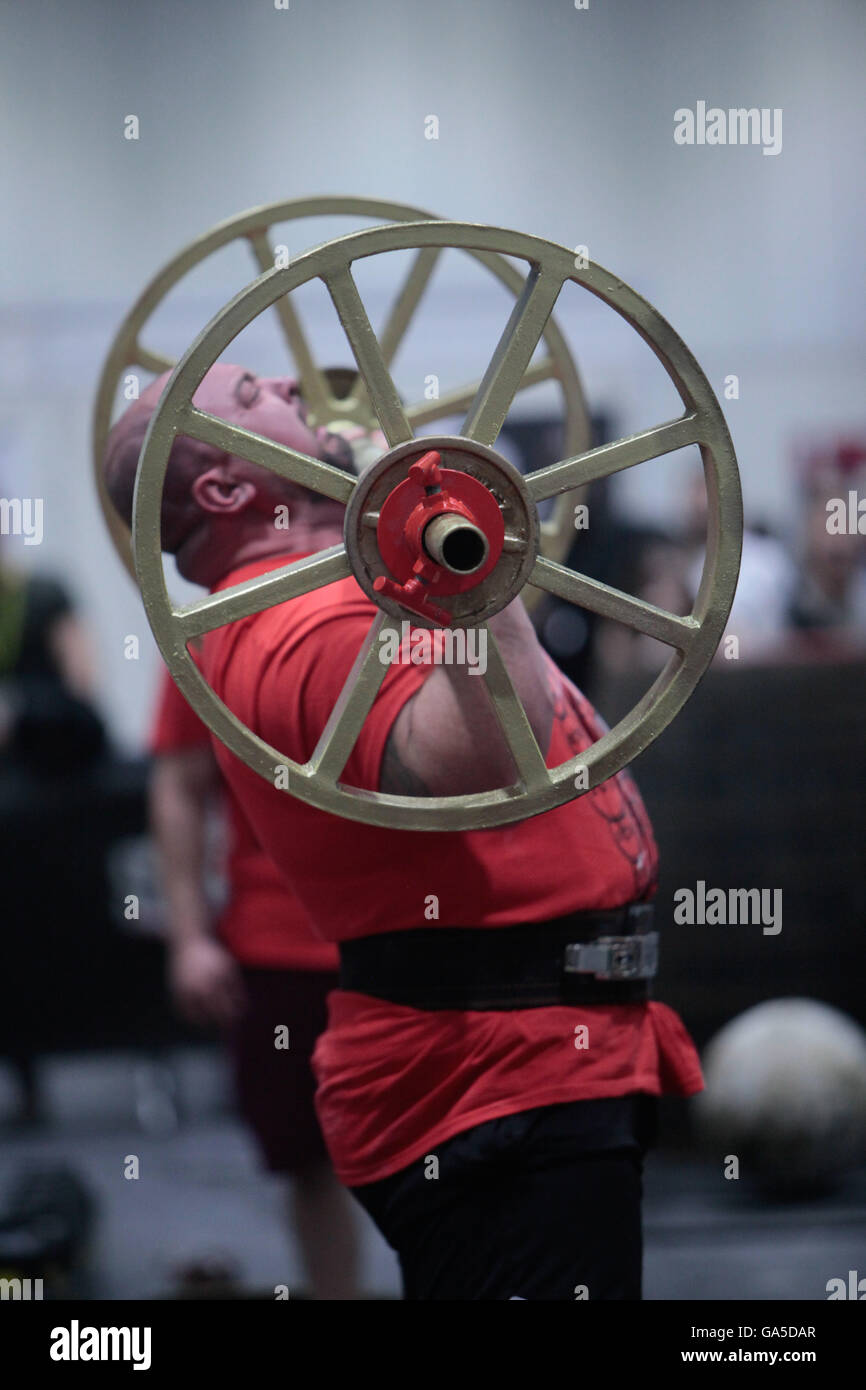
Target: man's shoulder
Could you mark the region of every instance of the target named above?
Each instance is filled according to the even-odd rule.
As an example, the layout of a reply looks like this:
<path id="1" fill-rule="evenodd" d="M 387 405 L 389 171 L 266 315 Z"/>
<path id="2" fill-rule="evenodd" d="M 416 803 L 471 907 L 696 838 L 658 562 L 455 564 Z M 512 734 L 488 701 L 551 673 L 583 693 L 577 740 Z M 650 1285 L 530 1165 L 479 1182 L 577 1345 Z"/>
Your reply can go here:
<path id="1" fill-rule="evenodd" d="M 278 656 L 287 657 L 302 647 L 307 654 L 321 646 L 333 651 L 335 642 L 357 643 L 357 634 L 365 632 L 375 619 L 378 609 L 359 587 L 351 576 L 287 601 L 275 603 L 209 634 L 206 644 L 210 664 L 221 656 L 244 651 L 243 661 L 262 667 Z"/>
<path id="2" fill-rule="evenodd" d="M 261 619 L 260 630 L 314 640 L 335 625 L 345 624 L 353 629 L 360 623 L 372 623 L 379 611 L 376 605 L 364 594 L 353 577 L 349 577 L 265 610 L 254 619 Z"/>

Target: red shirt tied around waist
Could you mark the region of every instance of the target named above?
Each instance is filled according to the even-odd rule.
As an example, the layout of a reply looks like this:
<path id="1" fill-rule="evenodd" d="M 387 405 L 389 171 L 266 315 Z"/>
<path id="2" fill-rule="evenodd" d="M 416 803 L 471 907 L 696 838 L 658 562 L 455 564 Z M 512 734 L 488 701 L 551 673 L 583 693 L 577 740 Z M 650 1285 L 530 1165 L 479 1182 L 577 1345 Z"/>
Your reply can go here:
<path id="1" fill-rule="evenodd" d="M 246 966 L 318 971 L 336 969 L 339 957 L 335 947 L 316 936 L 306 913 L 256 839 L 248 821 L 230 788 L 226 786 L 224 801 L 228 825 L 228 847 L 226 867 L 228 897 L 217 924 L 217 934 L 232 956 Z M 162 675 L 149 749 L 154 757 L 212 745 L 209 732 L 166 671 Z"/>
<path id="2" fill-rule="evenodd" d="M 338 989 L 329 998 L 329 1025 L 314 1051 L 319 1116 L 338 1177 L 352 1187 L 385 1178 L 454 1135 L 485 1121 L 539 1106 L 638 1092 L 692 1094 L 703 1086 L 698 1057 L 679 1016 L 660 1003 L 538 1008 L 503 1012 L 421 1011 Z M 282 872 L 321 936 L 332 942 L 436 924 L 425 918 L 425 902 L 436 896 L 441 925 L 488 929 L 614 907 L 653 896 L 658 856 L 644 805 L 630 776 L 624 772 L 569 804 L 513 826 L 457 833 L 386 830 L 324 813 L 267 783 L 215 740 L 216 756 L 261 845 Z M 218 696 L 247 725 L 285 755 L 303 764 L 311 754 L 377 611 L 351 577 L 207 634 L 203 645 L 201 667 Z M 377 790 L 384 748 L 395 717 L 428 676 L 432 667 L 393 663 L 341 779 L 346 784 Z M 551 661 L 547 667 L 556 709 L 546 763 L 553 767 L 586 749 L 603 731 L 594 710 Z M 302 557 L 288 554 L 245 565 L 223 576 L 217 591 Z"/>

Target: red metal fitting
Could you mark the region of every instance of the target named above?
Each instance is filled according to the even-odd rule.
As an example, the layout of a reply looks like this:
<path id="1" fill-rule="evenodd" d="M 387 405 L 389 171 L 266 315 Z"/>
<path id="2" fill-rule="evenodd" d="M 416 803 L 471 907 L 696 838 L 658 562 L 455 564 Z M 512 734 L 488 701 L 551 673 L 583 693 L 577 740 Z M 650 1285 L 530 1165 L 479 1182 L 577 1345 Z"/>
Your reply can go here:
<path id="1" fill-rule="evenodd" d="M 500 509 L 491 492 L 479 481 L 463 471 L 441 468 L 441 454 L 431 449 L 410 466 L 407 478 L 393 489 L 381 507 L 377 529 L 380 552 L 394 579 L 382 576 L 374 581 L 375 590 L 401 603 L 404 607 L 444 626 L 450 625 L 452 614 L 432 601 L 435 597 L 465 592 L 477 585 L 491 572 L 500 557 L 504 536 L 504 523 Z M 438 563 L 424 547 L 424 534 L 432 519 L 445 514 L 459 516 L 483 535 L 488 550 L 482 563 L 470 573 L 459 573 Z"/>

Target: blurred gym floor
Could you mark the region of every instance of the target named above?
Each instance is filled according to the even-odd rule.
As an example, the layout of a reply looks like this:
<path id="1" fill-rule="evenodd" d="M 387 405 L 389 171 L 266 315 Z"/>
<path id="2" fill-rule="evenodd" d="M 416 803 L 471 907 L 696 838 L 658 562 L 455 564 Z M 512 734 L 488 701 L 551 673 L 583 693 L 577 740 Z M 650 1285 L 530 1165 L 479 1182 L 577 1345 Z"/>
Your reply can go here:
<path id="1" fill-rule="evenodd" d="M 191 1288 L 182 1278 L 196 1268 L 220 1266 L 230 1274 L 236 1296 L 272 1297 L 275 1285 L 287 1285 L 292 1297 L 303 1297 L 303 1277 L 296 1246 L 287 1233 L 280 1184 L 259 1171 L 252 1143 L 229 1109 L 227 1077 L 218 1054 L 205 1048 L 176 1050 L 159 1060 L 126 1053 L 47 1057 L 38 1065 L 41 1121 L 24 1125 L 18 1117 L 18 1090 L 13 1071 L 0 1062 L 0 1199 L 21 1170 L 60 1163 L 72 1168 L 94 1197 L 95 1217 L 87 1257 L 66 1281 L 65 1295 L 71 1298 L 144 1299 L 181 1296 Z M 804 1202 L 767 1203 L 740 1181 L 724 1180 L 721 1166 L 663 1148 L 651 1155 L 646 1172 L 644 1296 L 650 1300 L 824 1300 L 828 1280 L 866 1269 L 866 1170 L 850 1176 L 834 1194 Z M 362 1253 L 361 1282 L 365 1297 L 398 1298 L 399 1278 L 395 1257 L 359 1208 Z M 139 1178 L 123 1177 L 131 1155 L 139 1159 Z"/>

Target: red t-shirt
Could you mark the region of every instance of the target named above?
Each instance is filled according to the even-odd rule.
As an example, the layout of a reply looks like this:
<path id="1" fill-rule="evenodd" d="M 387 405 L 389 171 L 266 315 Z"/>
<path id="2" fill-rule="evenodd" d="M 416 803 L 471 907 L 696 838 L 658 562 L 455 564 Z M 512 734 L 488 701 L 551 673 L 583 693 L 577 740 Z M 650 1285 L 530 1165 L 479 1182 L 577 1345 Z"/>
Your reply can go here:
<path id="1" fill-rule="evenodd" d="M 698 1056 L 678 1016 L 659 1003 L 574 1008 L 561 1006 L 503 1012 L 419 1011 L 343 990 L 329 996 L 329 1025 L 314 1051 L 319 1116 L 338 1176 L 347 1184 L 362 1184 L 387 1176 L 456 1133 L 489 1119 L 540 1105 L 635 1092 L 691 1094 L 702 1087 Z M 320 933 L 333 942 L 403 928 L 436 926 L 423 913 L 430 894 L 438 897 L 440 924 L 485 929 L 558 917 L 574 911 L 610 908 L 653 895 L 658 857 L 647 815 L 632 779 L 623 772 L 591 793 L 539 817 L 506 827 L 459 833 L 388 830 L 329 815 L 281 791 L 216 744 L 217 756 L 261 843 L 286 876 Z M 303 764 L 310 756 L 377 610 L 351 577 L 208 634 L 203 643 L 202 670 L 218 695 L 241 720 L 282 753 Z M 343 775 L 344 783 L 376 790 L 385 743 L 397 713 L 430 674 L 431 667 L 393 663 Z M 557 704 L 547 761 L 552 767 L 588 747 L 603 731 L 592 708 L 551 662 L 548 669 Z M 283 556 L 240 567 L 215 586 L 224 589 L 300 556 Z"/>
<path id="2" fill-rule="evenodd" d="M 304 970 L 334 970 L 338 963 L 338 950 L 315 934 L 307 916 L 256 839 L 236 798 L 226 785 L 224 798 L 229 832 L 226 872 L 229 895 L 217 925 L 218 936 L 235 958 L 245 965 Z M 150 747 L 154 756 L 204 746 L 211 752 L 210 733 L 165 670 L 162 677 Z"/>

